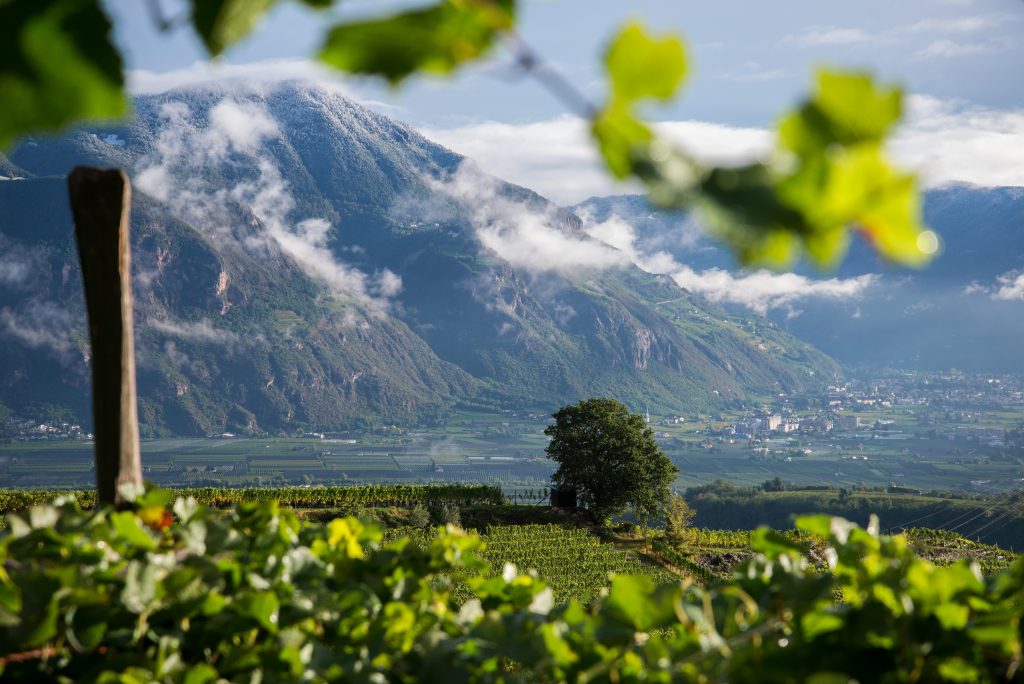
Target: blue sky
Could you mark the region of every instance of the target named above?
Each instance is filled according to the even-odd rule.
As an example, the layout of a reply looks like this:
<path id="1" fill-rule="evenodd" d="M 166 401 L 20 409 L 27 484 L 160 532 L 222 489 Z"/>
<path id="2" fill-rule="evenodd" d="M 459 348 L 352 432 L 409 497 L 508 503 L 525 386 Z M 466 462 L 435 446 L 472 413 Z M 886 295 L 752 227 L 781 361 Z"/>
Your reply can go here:
<path id="1" fill-rule="evenodd" d="M 691 78 L 676 104 L 647 113 L 664 124 L 664 131 L 699 156 L 725 160 L 754 157 L 771 145 L 767 128 L 807 90 L 816 64 L 869 69 L 884 81 L 903 84 L 909 95 L 907 122 L 894 144 L 896 157 L 918 170 L 926 183 L 969 182 L 984 185 L 1024 185 L 1024 46 L 1024 0 L 862 0 L 858 2 L 718 0 L 712 3 L 675 0 L 522 0 L 520 31 L 525 42 L 596 102 L 605 90 L 599 63 L 605 44 L 623 22 L 635 18 L 657 31 L 677 31 L 686 38 L 691 58 Z M 327 26 L 341 18 L 379 14 L 412 3 L 389 0 L 348 0 L 330 13 L 316 13 L 291 2 L 281 2 L 254 34 L 212 66 L 189 28 L 158 32 L 145 4 L 136 0 L 105 0 L 117 22 L 117 38 L 127 58 L 135 92 L 152 92 L 199 81 L 238 78 L 265 80 L 299 77 L 326 80 L 380 111 L 414 125 L 430 137 L 477 160 L 484 170 L 531 187 L 564 204 L 631 188 L 613 184 L 599 168 L 581 122 L 554 97 L 512 67 L 510 55 L 503 50 L 449 79 L 417 78 L 394 90 L 376 82 L 319 71 L 311 59 Z M 186 9 L 181 0 L 161 0 L 169 18 Z"/>
<path id="2" fill-rule="evenodd" d="M 815 64 L 828 63 L 868 67 L 884 78 L 904 83 L 910 91 L 940 98 L 960 98 L 979 105 L 1004 108 L 1024 106 L 1024 1 L 1011 0 L 862 0 L 855 2 L 790 0 L 768 3 L 745 0 L 717 0 L 713 3 L 672 0 L 524 0 L 520 30 L 525 40 L 582 88 L 596 97 L 602 89 L 599 64 L 602 47 L 621 21 L 636 17 L 655 29 L 679 31 L 689 40 L 694 75 L 680 103 L 655 115 L 667 118 L 693 118 L 743 126 L 763 126 L 804 91 Z M 532 121 L 564 114 L 564 108 L 532 82 L 517 80 L 500 52 L 488 64 L 470 69 L 451 81 L 419 80 L 394 93 L 373 84 L 351 82 L 354 92 L 404 108 L 403 117 L 416 125 L 441 126 L 473 120 Z M 340 4 L 347 11 L 331 14 L 314 13 L 291 3 L 281 3 L 253 36 L 227 54 L 227 61 L 237 64 L 311 57 L 326 26 L 339 15 L 373 14 L 386 7 L 409 3 L 349 0 Z M 187 67 L 205 59 L 201 47 L 185 27 L 164 35 L 155 30 L 144 3 L 137 0 L 107 0 L 113 14 L 120 20 L 118 34 L 131 68 L 163 73 Z M 179 3 L 162 0 L 168 17 L 182 10 Z"/>

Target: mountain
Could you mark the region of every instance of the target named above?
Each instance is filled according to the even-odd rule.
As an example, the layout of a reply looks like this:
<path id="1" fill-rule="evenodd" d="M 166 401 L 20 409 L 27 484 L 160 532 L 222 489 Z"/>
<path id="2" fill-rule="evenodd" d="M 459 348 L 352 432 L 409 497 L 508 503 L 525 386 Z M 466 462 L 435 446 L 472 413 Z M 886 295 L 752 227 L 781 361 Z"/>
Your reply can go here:
<path id="1" fill-rule="evenodd" d="M 939 234 L 943 249 L 930 265 L 920 270 L 898 269 L 880 261 L 859 239 L 835 273 L 818 273 L 804 266 L 796 271 L 807 280 L 766 276 L 751 279 L 736 265 L 726 250 L 704 236 L 690 217 L 653 210 L 641 196 L 591 198 L 573 209 L 597 222 L 618 222 L 632 227 L 635 251 L 646 254 L 664 250 L 675 263 L 665 270 L 683 273 L 676 279 L 735 310 L 753 306 L 763 308 L 778 325 L 847 364 L 877 364 L 936 369 L 955 368 L 980 372 L 1024 372 L 1024 357 L 1018 351 L 1024 335 L 1024 188 L 955 185 L 926 191 L 924 198 L 924 221 Z"/>
<path id="2" fill-rule="evenodd" d="M 593 393 L 615 396 L 638 408 L 679 412 L 814 386 L 839 372 L 834 361 L 759 316 L 730 313 L 632 264 L 627 254 L 593 237 L 582 218 L 521 187 L 484 175 L 463 158 L 403 125 L 323 88 L 293 82 L 274 87 L 196 88 L 137 98 L 133 120 L 121 126 L 81 129 L 60 137 L 26 139 L 0 162 L 0 189 L 0 402 L 19 413 L 47 411 L 87 417 L 88 356 L 79 276 L 63 177 L 76 164 L 124 167 L 134 180 L 132 230 L 141 421 L 147 434 L 216 434 L 223 431 L 272 432 L 438 421 L 457 401 L 492 407 L 535 407 L 545 410 Z"/>

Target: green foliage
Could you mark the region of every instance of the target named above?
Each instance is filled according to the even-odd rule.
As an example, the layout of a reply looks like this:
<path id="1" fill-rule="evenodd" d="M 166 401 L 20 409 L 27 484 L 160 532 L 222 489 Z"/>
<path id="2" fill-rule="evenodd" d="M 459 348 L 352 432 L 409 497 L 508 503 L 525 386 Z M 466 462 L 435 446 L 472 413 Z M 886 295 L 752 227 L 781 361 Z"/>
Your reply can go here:
<path id="1" fill-rule="evenodd" d="M 644 565 L 636 555 L 603 542 L 585 529 L 549 524 L 503 525 L 486 527 L 479 535 L 483 543 L 479 554 L 489 563 L 488 577 L 503 576 L 509 564 L 519 572 L 536 573 L 548 586 L 557 604 L 573 600 L 588 606 L 610 587 L 612 576 L 645 574 L 661 583 L 672 581 L 672 577 L 656 566 Z M 395 540 L 407 535 L 422 548 L 427 548 L 445 528 L 435 527 L 427 530 L 391 529 L 385 531 L 385 540 Z M 467 586 L 455 592 L 462 599 L 472 598 Z"/>
<path id="2" fill-rule="evenodd" d="M 560 408 L 553 416 L 555 423 L 544 430 L 551 439 L 546 449 L 548 457 L 560 465 L 552 477 L 555 483 L 577 488 L 582 502 L 599 520 L 632 507 L 640 518 L 647 520 L 659 513 L 669 497 L 669 486 L 679 471 L 662 452 L 641 415 L 631 413 L 623 403 L 608 398 L 593 398 Z"/>
<path id="3" fill-rule="evenodd" d="M 985 527 L 977 535 L 979 541 L 1019 551 L 1024 530 L 1024 517 L 1014 501 L 1004 498 L 938 498 L 876 492 L 854 492 L 845 496 L 838 490 L 766 492 L 759 488 L 744 488 L 720 482 L 687 489 L 685 493 L 688 502 L 696 511 L 695 524 L 699 527 L 716 527 L 745 532 L 760 524 L 777 529 L 791 528 L 794 515 L 826 513 L 866 524 L 872 512 L 877 514 L 886 528 L 891 526 L 898 531 L 910 521 L 937 529 L 950 527 L 971 538 L 975 538 L 975 530 Z M 1001 524 L 985 526 L 997 518 Z"/>
<path id="4" fill-rule="evenodd" d="M 381 76 L 394 85 L 416 72 L 449 73 L 464 62 L 479 58 L 490 49 L 501 31 L 509 30 L 513 25 L 515 13 L 515 0 L 445 0 L 434 6 L 398 13 L 386 18 L 340 24 L 331 29 L 320 52 L 320 59 L 333 67 L 353 73 Z"/>
<path id="5" fill-rule="evenodd" d="M 636 23 L 631 23 L 623 28 L 606 53 L 605 62 L 611 84 L 614 103 L 623 108 L 631 108 L 636 101 L 648 98 L 663 101 L 671 100 L 687 74 L 687 63 L 684 46 L 681 40 L 673 36 L 655 38 L 646 33 L 642 26 Z"/>
<path id="6" fill-rule="evenodd" d="M 417 504 L 410 510 L 409 523 L 413 528 L 424 529 L 430 526 L 431 522 L 431 518 L 429 510 L 421 504 Z"/>
<path id="7" fill-rule="evenodd" d="M 922 226 L 920 204 L 914 177 L 893 169 L 883 153 L 883 142 L 902 113 L 902 91 L 876 85 L 866 73 L 820 70 L 812 96 L 795 111 L 783 117 L 778 130 L 776 152 L 769 161 L 736 168 L 707 168 L 651 130 L 638 116 L 637 105 L 648 99 L 669 100 L 684 80 L 686 70 L 682 43 L 673 37 L 655 38 L 633 23 L 614 38 L 606 58 L 611 94 L 607 103 L 593 118 L 592 131 L 610 171 L 619 178 L 634 177 L 647 184 L 652 201 L 669 208 L 702 208 L 714 232 L 732 248 L 742 263 L 787 266 L 802 252 L 820 266 L 833 266 L 845 253 L 850 228 L 860 231 L 882 256 L 894 262 L 914 266 L 925 264 L 938 248 L 937 237 Z"/>
<path id="8" fill-rule="evenodd" d="M 691 526 L 696 513 L 688 504 L 682 495 L 673 494 L 669 499 L 665 507 L 664 515 L 665 519 L 664 530 L 665 537 L 671 544 L 678 545 L 684 541 Z"/>
<path id="9" fill-rule="evenodd" d="M 652 550 L 663 560 L 687 574 L 696 582 L 704 586 L 711 586 L 719 583 L 721 578 L 707 568 L 688 557 L 669 541 L 659 539 L 652 542 Z"/>
<path id="10" fill-rule="evenodd" d="M 30 131 L 59 129 L 83 118 L 111 118 L 120 116 L 126 111 L 121 58 L 110 39 L 111 23 L 96 0 L 8 0 L 0 3 L 0 90 L 3 94 L 3 114 L 0 118 L 0 148 L 6 147 L 15 137 Z"/>
<path id="11" fill-rule="evenodd" d="M 384 544 L 380 531 L 351 517 L 308 526 L 273 502 L 243 504 L 225 513 L 213 512 L 187 499 L 177 499 L 169 517 L 167 493 L 150 492 L 135 502 L 134 510 L 82 512 L 72 501 L 36 508 L 16 518 L 0 539 L 0 663 L 5 681 L 284 681 L 704 681 L 991 681 L 1015 678 L 1021 657 L 1019 622 L 1024 589 L 1024 565 L 985 579 L 968 561 L 939 567 L 914 556 L 905 538 L 883 536 L 840 519 L 821 516 L 799 520 L 801 530 L 821 539 L 827 564 L 819 571 L 803 556 L 801 545 L 767 531 L 750 537 L 755 555 L 729 580 L 705 588 L 688 583 L 660 585 L 647 576 L 618 575 L 589 609 L 574 600 L 555 606 L 545 582 L 506 566 L 499 575 L 486 569 L 479 540 L 452 529 L 414 543 L 399 539 Z M 461 583 L 471 594 L 461 603 L 453 591 Z"/>
<path id="12" fill-rule="evenodd" d="M 228 47 L 245 37 L 257 24 L 260 19 L 278 0 L 192 0 L 192 20 L 193 26 L 211 55 L 219 55 Z"/>

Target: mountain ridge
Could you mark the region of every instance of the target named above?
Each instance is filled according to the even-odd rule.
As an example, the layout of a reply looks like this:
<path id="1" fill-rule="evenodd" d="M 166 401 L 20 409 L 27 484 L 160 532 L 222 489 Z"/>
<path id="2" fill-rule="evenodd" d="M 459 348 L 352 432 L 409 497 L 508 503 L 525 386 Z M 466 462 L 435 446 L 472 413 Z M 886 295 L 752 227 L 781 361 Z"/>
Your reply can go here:
<path id="1" fill-rule="evenodd" d="M 733 316 L 628 263 L 623 254 L 587 234 L 579 217 L 529 190 L 478 173 L 461 157 L 402 125 L 329 91 L 293 83 L 252 91 L 182 90 L 136 99 L 136 117 L 125 125 L 81 129 L 57 138 L 25 140 L 3 162 L 30 175 L 26 180 L 0 182 L 0 233 L 52 273 L 44 284 L 10 280 L 0 292 L 1 334 L 22 344 L 0 353 L 0 365 L 10 379 L 0 390 L 0 401 L 16 409 L 74 393 L 74 411 L 84 411 L 86 364 L 78 277 L 59 172 L 82 163 L 130 168 L 137 191 L 132 223 L 139 348 L 140 415 L 150 434 L 218 434 L 222 431 L 276 432 L 402 422 L 439 421 L 458 401 L 496 407 L 528 405 L 546 410 L 581 396 L 603 393 L 665 411 L 706 408 L 811 386 L 840 371 L 832 360 L 765 321 Z M 568 259 L 578 252 L 594 260 L 563 269 L 554 248 L 552 263 L 539 269 L 534 239 L 553 241 Z M 34 316 L 44 304 L 60 311 L 66 334 Z M 45 366 L 63 353 L 59 373 Z M 37 239 L 40 224 L 50 243 Z"/>

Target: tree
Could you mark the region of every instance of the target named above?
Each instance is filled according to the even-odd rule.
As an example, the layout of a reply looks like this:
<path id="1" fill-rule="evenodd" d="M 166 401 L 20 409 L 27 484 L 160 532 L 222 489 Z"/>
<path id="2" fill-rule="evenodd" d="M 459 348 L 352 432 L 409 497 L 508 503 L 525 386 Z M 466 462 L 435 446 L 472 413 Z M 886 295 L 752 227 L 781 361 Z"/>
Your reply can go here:
<path id="1" fill-rule="evenodd" d="M 681 494 L 672 494 L 665 508 L 665 527 L 664 531 L 666 539 L 673 545 L 678 546 L 686 540 L 687 533 L 697 512 L 692 509 Z"/>
<path id="2" fill-rule="evenodd" d="M 633 413 L 622 403 L 608 398 L 592 398 L 560 408 L 553 416 L 555 423 L 546 428 L 545 435 L 552 438 L 546 449 L 549 458 L 558 463 L 559 467 L 552 477 L 555 484 L 577 488 L 584 504 L 600 520 L 631 507 L 644 524 L 664 507 L 670 495 L 668 488 L 679 470 L 661 451 L 643 417 Z"/>

